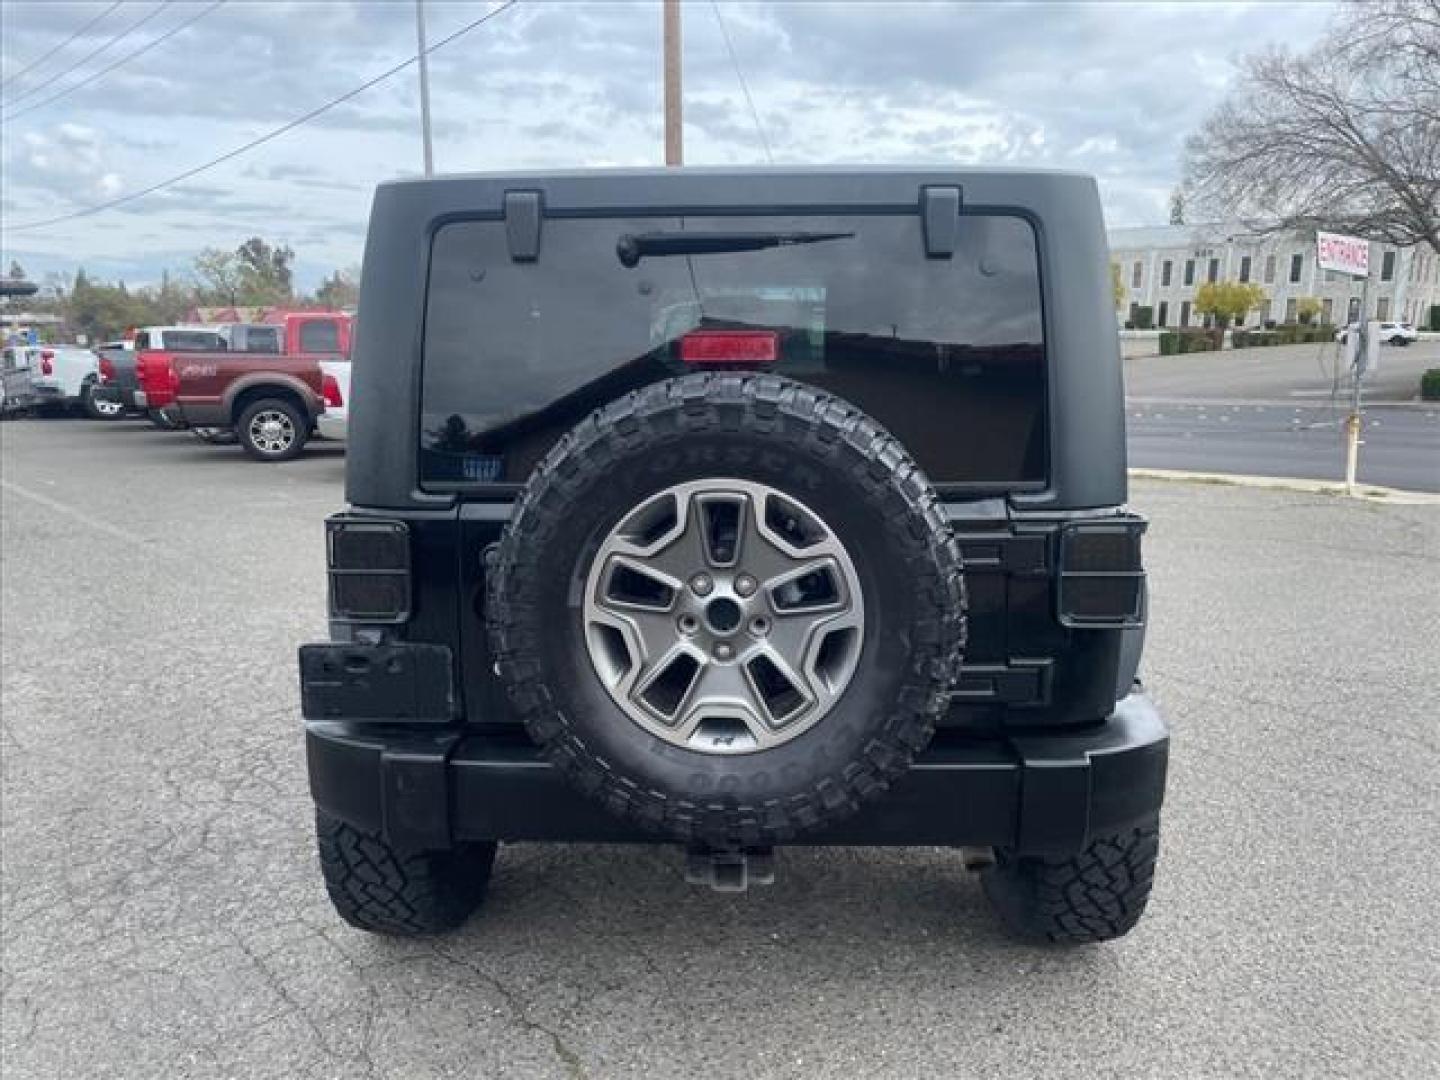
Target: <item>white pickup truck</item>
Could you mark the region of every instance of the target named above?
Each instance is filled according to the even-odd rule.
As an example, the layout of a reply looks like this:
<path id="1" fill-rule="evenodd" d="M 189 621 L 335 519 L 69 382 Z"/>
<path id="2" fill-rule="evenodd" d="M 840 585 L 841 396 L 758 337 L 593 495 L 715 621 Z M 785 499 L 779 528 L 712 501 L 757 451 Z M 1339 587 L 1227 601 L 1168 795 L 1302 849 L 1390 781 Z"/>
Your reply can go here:
<path id="1" fill-rule="evenodd" d="M 116 420 L 124 413 L 119 401 L 94 393 L 99 384 L 99 357 L 88 348 L 74 345 L 18 345 L 3 349 L 3 365 L 0 369 L 0 414 L 24 410 L 50 414 L 81 408 L 93 419 Z"/>
<path id="2" fill-rule="evenodd" d="M 318 434 L 324 439 L 344 442 L 347 436 L 351 365 L 350 360 L 322 360 L 320 364 L 322 371 L 322 395 L 326 406 L 316 421 Z"/>

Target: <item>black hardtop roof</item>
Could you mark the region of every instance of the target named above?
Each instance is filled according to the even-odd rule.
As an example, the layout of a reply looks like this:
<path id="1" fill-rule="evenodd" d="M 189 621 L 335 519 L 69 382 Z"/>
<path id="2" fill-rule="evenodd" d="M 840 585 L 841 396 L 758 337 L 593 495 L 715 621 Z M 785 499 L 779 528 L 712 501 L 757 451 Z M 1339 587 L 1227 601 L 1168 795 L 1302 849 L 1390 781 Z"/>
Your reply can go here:
<path id="1" fill-rule="evenodd" d="M 707 177 L 758 178 L 779 176 L 824 177 L 844 176 L 903 177 L 941 177 L 956 180 L 968 177 L 1062 177 L 1089 179 L 1091 174 L 1079 170 L 1033 167 L 969 166 L 943 163 L 909 165 L 868 164 L 864 165 L 746 166 L 698 166 L 666 167 L 656 166 L 586 167 L 534 170 L 486 170 L 430 176 L 404 176 L 387 181 L 381 186 L 434 184 L 457 180 L 533 180 L 617 177 L 635 179 L 664 178 L 665 182 L 683 182 L 686 177 Z"/>
<path id="2" fill-rule="evenodd" d="M 1058 198 L 1094 199 L 1095 180 L 1087 174 L 1063 170 L 932 166 L 688 167 L 678 168 L 612 168 L 485 172 L 396 179 L 379 185 L 376 202 L 394 202 L 409 206 L 422 205 L 438 213 L 498 211 L 506 192 L 536 190 L 543 193 L 547 211 L 744 206 L 774 207 L 795 206 L 914 207 L 922 187 L 960 186 L 964 203 L 1039 211 Z"/>

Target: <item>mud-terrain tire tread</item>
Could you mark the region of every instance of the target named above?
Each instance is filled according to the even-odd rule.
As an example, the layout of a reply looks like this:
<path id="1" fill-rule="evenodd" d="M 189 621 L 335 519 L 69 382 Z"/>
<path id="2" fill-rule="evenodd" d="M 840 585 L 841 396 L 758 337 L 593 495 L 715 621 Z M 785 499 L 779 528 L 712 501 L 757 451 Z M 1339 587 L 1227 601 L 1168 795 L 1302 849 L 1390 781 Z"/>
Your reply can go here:
<path id="1" fill-rule="evenodd" d="M 462 926 L 484 897 L 497 847 L 495 843 L 477 843 L 447 851 L 413 852 L 398 851 L 379 836 L 362 831 L 319 810 L 316 816 L 318 850 L 323 879 L 334 908 L 347 923 L 361 930 L 393 936 L 418 936 L 442 933 Z"/>
<path id="2" fill-rule="evenodd" d="M 766 845 L 840 821 L 883 794 L 928 743 L 959 671 L 966 637 L 965 596 L 960 550 L 931 485 L 897 440 L 855 407 L 827 393 L 782 377 L 717 372 L 678 377 L 633 391 L 598 410 L 561 437 L 535 469 L 517 503 L 489 574 L 486 610 L 490 649 L 508 697 L 546 758 L 576 786 L 619 816 L 687 842 Z M 539 582 L 536 560 L 557 534 L 569 527 L 572 507 L 604 479 L 619 453 L 649 438 L 682 431 L 694 435 L 742 431 L 746 424 L 826 453 L 836 469 L 847 469 L 887 507 L 885 529 L 911 571 L 919 618 L 906 680 L 895 706 L 872 733 L 861 754 L 799 795 L 750 806 L 695 801 L 650 788 L 615 772 L 610 763 L 590 749 L 555 703 L 528 643 L 536 633 L 534 602 Z"/>
<path id="3" fill-rule="evenodd" d="M 1064 945 L 1104 942 L 1123 936 L 1135 926 L 1144 911 L 1150 895 L 1159 849 L 1159 822 L 1134 828 L 1123 834 L 1094 840 L 1085 850 L 1071 857 L 1017 856 L 1003 851 L 997 852 L 997 863 L 981 875 L 984 891 L 1002 921 L 1015 936 L 1028 941 Z"/>

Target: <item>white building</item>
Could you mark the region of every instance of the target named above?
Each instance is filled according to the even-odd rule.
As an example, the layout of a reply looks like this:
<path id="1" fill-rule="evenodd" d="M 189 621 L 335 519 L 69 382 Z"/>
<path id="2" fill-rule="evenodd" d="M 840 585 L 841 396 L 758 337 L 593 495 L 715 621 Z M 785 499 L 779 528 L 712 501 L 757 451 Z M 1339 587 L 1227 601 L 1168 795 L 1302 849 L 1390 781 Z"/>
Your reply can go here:
<path id="1" fill-rule="evenodd" d="M 1133 319 L 1136 307 L 1149 306 L 1154 326 L 1199 326 L 1203 319 L 1192 311 L 1196 289 L 1204 282 L 1228 280 L 1260 284 L 1268 299 L 1246 318 L 1245 326 L 1259 326 L 1269 319 L 1281 324 L 1297 322 L 1297 301 L 1306 296 L 1321 301 L 1321 322 L 1343 324 L 1359 318 L 1364 281 L 1317 268 L 1315 239 L 1297 233 L 1258 235 L 1239 226 L 1213 225 L 1117 228 L 1108 232 L 1112 259 L 1120 265 L 1129 300 L 1122 306 Z M 1426 325 L 1431 306 L 1440 304 L 1440 255 L 1427 246 L 1401 248 L 1372 241 L 1367 317 Z"/>

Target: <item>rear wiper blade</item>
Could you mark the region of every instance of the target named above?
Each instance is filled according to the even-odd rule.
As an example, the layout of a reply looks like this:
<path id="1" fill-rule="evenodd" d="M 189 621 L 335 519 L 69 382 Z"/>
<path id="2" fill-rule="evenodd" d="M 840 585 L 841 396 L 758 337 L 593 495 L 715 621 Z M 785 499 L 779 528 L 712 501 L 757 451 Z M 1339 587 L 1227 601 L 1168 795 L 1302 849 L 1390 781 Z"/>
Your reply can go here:
<path id="1" fill-rule="evenodd" d="M 856 235 L 852 232 L 655 232 L 621 235 L 616 246 L 617 256 L 624 266 L 634 268 L 643 257 L 742 252 L 852 238 Z"/>

